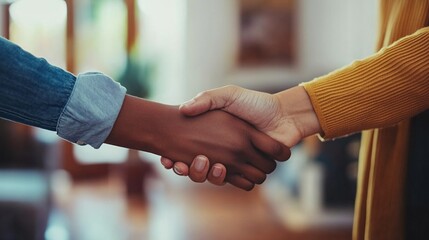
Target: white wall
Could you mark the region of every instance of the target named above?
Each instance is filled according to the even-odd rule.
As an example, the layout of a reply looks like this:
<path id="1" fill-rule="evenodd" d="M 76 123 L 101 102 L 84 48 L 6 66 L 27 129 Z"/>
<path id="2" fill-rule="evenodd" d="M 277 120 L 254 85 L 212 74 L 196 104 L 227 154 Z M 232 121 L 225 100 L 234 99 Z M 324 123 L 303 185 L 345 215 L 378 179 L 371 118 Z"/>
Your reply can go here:
<path id="1" fill-rule="evenodd" d="M 297 0 L 298 8 L 297 31 L 299 48 L 296 66 L 292 67 L 249 69 L 237 69 L 235 65 L 235 55 L 237 51 L 238 25 L 238 0 L 208 0 L 204 1 L 188 0 L 187 27 L 186 41 L 187 45 L 186 54 L 186 96 L 191 97 L 198 92 L 210 88 L 228 84 L 236 84 L 257 89 L 283 88 L 291 86 L 303 81 L 307 81 L 315 77 L 345 65 L 356 59 L 369 55 L 374 50 L 377 16 L 377 1 L 369 0 Z"/>
<path id="2" fill-rule="evenodd" d="M 141 55 L 147 61 L 151 61 L 156 64 L 156 73 L 153 80 L 153 93 L 151 97 L 154 100 L 170 104 L 179 103 L 186 99 L 185 95 L 184 74 L 184 65 L 186 33 L 186 0 L 176 0 L 172 1 L 168 0 L 138 0 L 139 5 L 141 20 L 140 24 L 142 36 L 140 37 Z"/>
<path id="3" fill-rule="evenodd" d="M 369 54 L 373 51 L 375 43 L 377 11 L 376 1 L 370 0 L 327 0 L 323 1 L 309 0 L 300 0 L 300 6 L 299 31 L 301 67 L 305 69 L 310 69 L 316 73 L 322 73 L 342 66 L 357 58 L 360 58 Z"/>
<path id="4" fill-rule="evenodd" d="M 160 64 L 159 74 L 156 78 L 155 100 L 171 103 L 179 103 L 192 97 L 197 93 L 204 90 L 228 84 L 235 84 L 256 89 L 283 89 L 311 79 L 326 73 L 372 53 L 375 45 L 375 35 L 377 27 L 377 1 L 371 0 L 296 0 L 298 7 L 297 21 L 298 47 L 297 65 L 290 67 L 264 68 L 254 69 L 237 69 L 235 62 L 238 46 L 238 0 L 181 0 L 177 1 L 161 0 L 154 1 L 148 0 L 140 0 L 147 8 L 147 21 L 143 27 L 145 34 L 142 42 L 146 50 L 141 54 L 156 56 Z"/>
<path id="5" fill-rule="evenodd" d="M 238 2 L 234 0 L 188 0 L 187 14 L 185 72 L 186 95 L 190 97 L 203 90 L 220 86 L 224 84 L 226 73 L 232 70 L 234 66 L 236 56 L 238 39 L 238 30 L 239 26 L 238 19 Z"/>

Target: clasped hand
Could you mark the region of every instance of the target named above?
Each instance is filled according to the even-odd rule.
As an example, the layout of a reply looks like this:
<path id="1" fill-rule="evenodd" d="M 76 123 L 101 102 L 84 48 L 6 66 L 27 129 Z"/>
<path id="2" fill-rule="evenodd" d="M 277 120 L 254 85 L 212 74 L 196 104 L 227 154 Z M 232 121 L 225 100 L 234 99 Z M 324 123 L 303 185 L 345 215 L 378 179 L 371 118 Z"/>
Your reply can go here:
<path id="1" fill-rule="evenodd" d="M 245 121 L 264 133 L 283 144 L 283 150 L 275 149 L 266 136 L 263 144 L 261 136 L 256 145 L 253 139 L 253 146 L 258 146 L 258 150 L 262 151 L 261 156 L 265 156 L 267 162 L 263 163 L 262 158 L 257 159 L 248 159 L 248 165 L 252 166 L 266 174 L 272 172 L 273 160 L 267 160 L 268 156 L 281 161 L 288 160 L 290 152 L 288 148 L 295 145 L 306 136 L 321 132 L 320 126 L 306 91 L 301 87 L 295 87 L 273 95 L 249 90 L 234 86 L 228 86 L 203 92 L 180 107 L 181 114 L 189 116 L 205 115 L 214 110 L 221 110 L 229 113 Z M 222 158 L 226 158 L 220 153 L 220 157 L 215 159 L 209 156 L 203 155 L 196 156 L 190 166 L 182 161 L 165 156 L 161 158 L 161 163 L 168 169 L 173 168 L 177 175 L 188 176 L 195 182 L 203 182 L 208 179 L 212 183 L 216 185 L 222 185 L 228 182 L 240 188 L 247 190 L 252 189 L 254 185 L 262 183 L 261 173 L 256 171 L 249 172 L 244 168 L 233 167 L 223 164 Z M 242 133 L 246 135 L 246 131 L 254 132 L 254 129 L 247 129 Z M 224 132 L 225 139 L 228 139 L 228 133 Z M 238 181 L 236 176 L 241 176 Z M 271 165 L 267 168 L 269 161 Z"/>

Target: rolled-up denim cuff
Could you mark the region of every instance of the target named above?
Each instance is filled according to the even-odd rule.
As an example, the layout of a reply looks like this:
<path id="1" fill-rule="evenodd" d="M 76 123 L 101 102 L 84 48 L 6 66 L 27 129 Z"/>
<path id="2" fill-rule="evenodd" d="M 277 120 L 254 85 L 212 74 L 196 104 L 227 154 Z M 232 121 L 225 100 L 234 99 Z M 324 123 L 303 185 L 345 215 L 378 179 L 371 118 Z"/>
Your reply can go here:
<path id="1" fill-rule="evenodd" d="M 106 139 L 110 133 L 118 115 L 125 97 L 126 89 L 116 82 L 107 76 L 100 73 L 87 73 L 78 75 L 73 91 L 59 118 L 57 126 L 57 135 L 67 140 L 80 145 L 84 145 L 88 144 L 95 148 L 99 148 Z"/>

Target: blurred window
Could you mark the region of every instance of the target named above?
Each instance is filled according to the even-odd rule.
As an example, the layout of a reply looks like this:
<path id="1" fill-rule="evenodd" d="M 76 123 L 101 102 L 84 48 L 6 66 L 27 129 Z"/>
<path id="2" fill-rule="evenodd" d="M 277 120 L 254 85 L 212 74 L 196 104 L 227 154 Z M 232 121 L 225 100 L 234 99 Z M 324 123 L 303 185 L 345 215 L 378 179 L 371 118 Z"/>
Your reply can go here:
<path id="1" fill-rule="evenodd" d="M 66 28 L 67 6 L 64 0 L 20 0 L 13 3 L 10 7 L 10 39 L 19 45 L 24 49 L 39 57 L 42 57 L 52 64 L 64 68 L 66 64 L 65 57 L 65 34 Z M 34 129 L 34 135 L 37 140 L 48 143 L 59 140 L 55 133 L 41 129 Z"/>
<path id="2" fill-rule="evenodd" d="M 63 68 L 65 67 L 65 34 L 67 10 L 66 3 L 62 0 L 21 0 L 13 3 L 10 7 L 11 24 L 10 29 L 10 38 L 25 49 L 37 56 L 42 56 L 47 59 L 50 63 Z"/>
<path id="3" fill-rule="evenodd" d="M 108 75 L 114 79 L 118 79 L 121 75 L 125 68 L 126 60 L 126 18 L 127 14 L 125 5 L 123 0 L 77 0 L 75 3 L 75 9 L 76 55 L 76 72 L 97 71 L 102 72 Z"/>
<path id="4" fill-rule="evenodd" d="M 117 81 L 125 69 L 126 61 L 126 20 L 127 14 L 125 5 L 123 0 L 77 0 L 75 3 L 75 21 L 76 67 L 76 72 L 80 73 L 85 72 L 92 71 L 103 72 Z M 96 150 L 88 146 L 86 147 L 75 146 L 73 151 L 76 158 L 79 162 L 91 164 L 100 163 L 114 163 L 125 162 L 128 150 L 108 145 L 103 145 L 100 149 Z"/>

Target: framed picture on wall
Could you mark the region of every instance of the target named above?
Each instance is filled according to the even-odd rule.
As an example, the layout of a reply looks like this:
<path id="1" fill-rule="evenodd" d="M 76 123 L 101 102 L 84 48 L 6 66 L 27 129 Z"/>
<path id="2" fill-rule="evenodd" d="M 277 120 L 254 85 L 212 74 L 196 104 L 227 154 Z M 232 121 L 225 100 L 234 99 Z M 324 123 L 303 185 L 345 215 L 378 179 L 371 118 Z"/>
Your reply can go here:
<path id="1" fill-rule="evenodd" d="M 238 65 L 243 67 L 252 66 L 271 66 L 275 65 L 279 66 L 292 65 L 296 62 L 296 37 L 295 28 L 296 0 L 240 0 L 240 27 Z"/>

